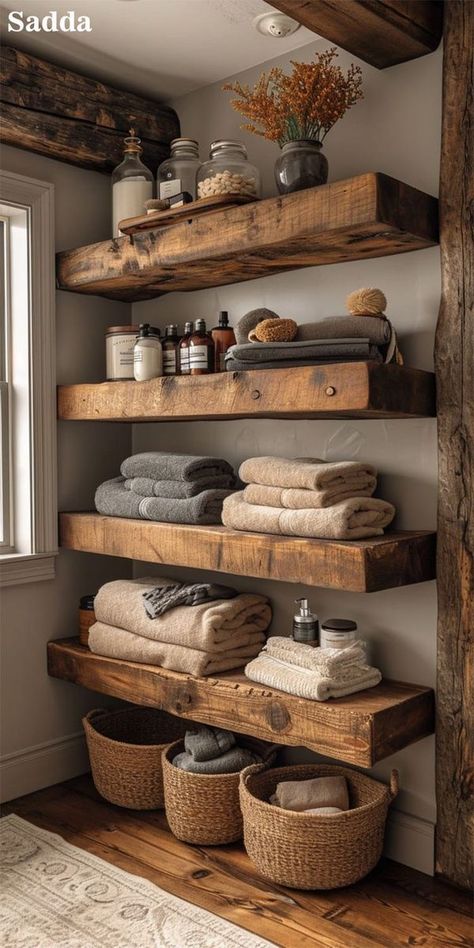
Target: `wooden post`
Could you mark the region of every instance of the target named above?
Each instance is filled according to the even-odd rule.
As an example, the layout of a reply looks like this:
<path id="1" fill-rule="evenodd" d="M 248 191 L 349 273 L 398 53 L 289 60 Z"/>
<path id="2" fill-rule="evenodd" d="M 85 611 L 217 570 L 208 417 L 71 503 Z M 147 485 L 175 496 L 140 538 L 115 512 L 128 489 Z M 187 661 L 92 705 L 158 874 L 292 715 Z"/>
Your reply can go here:
<path id="1" fill-rule="evenodd" d="M 472 237 L 474 217 L 474 126 L 473 107 L 474 3 L 450 0 L 445 6 L 442 145 L 440 191 L 442 298 L 435 346 L 438 398 L 439 461 L 438 576 L 438 646 L 437 753 L 436 776 L 438 813 L 436 855 L 436 871 L 456 884 L 468 887 L 472 878 L 473 862 L 474 736 L 474 508 L 473 496 L 474 480 L 474 308 L 474 249 Z"/>

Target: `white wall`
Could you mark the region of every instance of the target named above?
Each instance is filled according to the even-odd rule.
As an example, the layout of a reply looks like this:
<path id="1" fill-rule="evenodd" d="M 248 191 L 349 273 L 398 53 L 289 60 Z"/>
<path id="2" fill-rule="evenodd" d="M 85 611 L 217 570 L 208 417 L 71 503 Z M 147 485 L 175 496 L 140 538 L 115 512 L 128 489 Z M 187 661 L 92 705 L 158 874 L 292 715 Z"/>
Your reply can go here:
<path id="1" fill-rule="evenodd" d="M 253 454 L 314 455 L 330 458 L 362 458 L 375 464 L 380 472 L 380 495 L 397 504 L 397 527 L 410 529 L 434 529 L 436 520 L 436 424 L 434 419 L 385 421 L 321 421 L 247 420 L 134 426 L 133 450 L 170 449 L 222 455 L 236 464 Z M 226 287 L 170 296 L 133 306 L 133 321 L 149 320 L 160 325 L 203 316 L 213 326 L 219 309 L 228 309 L 234 323 L 252 307 L 266 306 L 301 322 L 344 312 L 345 297 L 352 289 L 369 285 L 382 287 L 388 299 L 388 314 L 397 328 L 407 364 L 430 370 L 440 290 L 438 247 L 400 256 L 302 270 Z M 327 137 L 325 149 L 329 162 L 329 181 L 372 170 L 388 173 L 432 194 L 437 194 L 441 111 L 441 51 L 383 72 L 363 64 L 365 97 Z M 321 616 L 337 615 L 356 618 L 363 634 L 373 643 L 376 662 L 387 676 L 429 685 L 435 684 L 436 600 L 434 582 L 368 595 L 359 595 L 237 577 L 231 581 L 241 590 L 260 590 L 271 597 L 274 608 L 274 632 L 290 633 L 295 597 L 305 595 Z M 374 768 L 374 774 L 386 779 L 393 765 L 400 769 L 401 790 L 389 840 L 389 854 L 426 871 L 433 871 L 434 780 L 434 738 L 427 738 Z M 250 157 L 263 171 L 264 195 L 275 193 L 272 174 L 278 147 L 239 130 L 240 116 L 232 111 L 219 83 L 172 102 L 180 117 L 183 134 L 199 139 L 203 160 L 211 139 L 234 136 L 246 141 Z M 299 50 L 292 58 L 309 61 L 314 51 L 328 45 L 321 41 Z M 261 70 L 255 69 L 239 75 L 239 81 L 253 83 Z M 192 577 L 197 571 L 165 569 L 161 573 Z M 346 65 L 352 58 L 341 51 L 340 62 Z"/>
<path id="2" fill-rule="evenodd" d="M 56 580 L 11 587 L 1 591 L 2 632 L 0 644 L 1 696 L 2 702 L 0 768 L 2 799 L 9 799 L 83 772 L 88 767 L 81 732 L 81 716 L 87 709 L 104 704 L 104 697 L 48 677 L 46 667 L 46 644 L 48 640 L 76 634 L 78 625 L 78 602 L 80 596 L 95 591 L 103 581 L 129 573 L 130 565 L 125 561 L 64 551 L 57 556 Z M 56 223 L 56 246 L 58 250 L 106 238 L 110 231 L 110 179 L 95 172 L 89 172 L 5 146 L 1 158 L 3 169 L 53 183 L 55 187 Z M 59 426 L 59 509 L 90 509 L 93 504 L 93 492 L 99 481 L 114 473 L 131 446 L 129 426 L 63 424 Z M 57 292 L 57 362 L 58 382 L 89 381 L 103 378 L 105 367 L 104 329 L 107 325 L 129 321 L 130 305 Z"/>

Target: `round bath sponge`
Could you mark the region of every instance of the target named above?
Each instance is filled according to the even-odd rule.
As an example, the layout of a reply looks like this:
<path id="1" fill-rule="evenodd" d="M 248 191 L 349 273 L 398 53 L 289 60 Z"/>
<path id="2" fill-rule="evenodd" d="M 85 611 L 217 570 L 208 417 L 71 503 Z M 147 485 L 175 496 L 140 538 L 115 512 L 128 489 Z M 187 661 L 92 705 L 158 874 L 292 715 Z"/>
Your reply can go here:
<path id="1" fill-rule="evenodd" d="M 387 305 L 387 301 L 383 292 L 379 289 L 370 287 L 371 288 L 362 288 L 352 292 L 347 298 L 346 302 L 346 306 L 349 312 L 353 315 L 368 315 L 375 316 L 383 313 Z"/>
<path id="2" fill-rule="evenodd" d="M 261 322 L 268 319 L 276 320 L 280 319 L 277 313 L 266 308 L 259 308 L 251 311 L 244 315 L 235 326 L 235 335 L 237 344 L 241 345 L 249 342 L 249 333 Z"/>
<path id="3" fill-rule="evenodd" d="M 279 319 L 266 319 L 259 323 L 249 334 L 249 340 L 266 343 L 275 342 L 289 342 L 293 341 L 297 333 L 298 326 L 294 320 L 278 318 Z"/>

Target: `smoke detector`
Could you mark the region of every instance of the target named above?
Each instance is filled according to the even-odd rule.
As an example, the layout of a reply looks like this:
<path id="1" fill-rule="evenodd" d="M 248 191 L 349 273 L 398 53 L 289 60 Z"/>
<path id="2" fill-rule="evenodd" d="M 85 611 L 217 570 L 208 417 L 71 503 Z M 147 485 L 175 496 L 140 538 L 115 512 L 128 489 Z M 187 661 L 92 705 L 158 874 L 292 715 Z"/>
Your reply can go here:
<path id="1" fill-rule="evenodd" d="M 281 12 L 273 11 L 274 12 L 265 13 L 256 17 L 253 21 L 253 25 L 257 31 L 266 36 L 277 38 L 285 38 L 295 32 L 299 28 L 300 24 L 295 20 Z"/>

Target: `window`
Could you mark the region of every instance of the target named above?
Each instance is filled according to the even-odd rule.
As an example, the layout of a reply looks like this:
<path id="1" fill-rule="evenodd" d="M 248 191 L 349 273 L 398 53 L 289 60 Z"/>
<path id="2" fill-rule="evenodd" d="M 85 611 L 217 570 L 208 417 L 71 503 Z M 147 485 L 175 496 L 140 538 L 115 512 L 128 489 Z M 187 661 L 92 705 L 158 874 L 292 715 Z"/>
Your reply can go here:
<path id="1" fill-rule="evenodd" d="M 0 170 L 0 425 L 1 443 L 0 488 L 0 586 L 54 578 L 54 557 L 57 550 L 55 388 L 54 273 L 53 224 L 53 186 Z"/>

